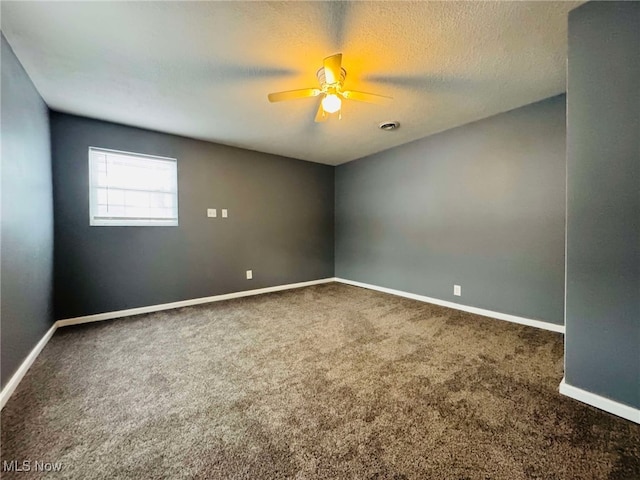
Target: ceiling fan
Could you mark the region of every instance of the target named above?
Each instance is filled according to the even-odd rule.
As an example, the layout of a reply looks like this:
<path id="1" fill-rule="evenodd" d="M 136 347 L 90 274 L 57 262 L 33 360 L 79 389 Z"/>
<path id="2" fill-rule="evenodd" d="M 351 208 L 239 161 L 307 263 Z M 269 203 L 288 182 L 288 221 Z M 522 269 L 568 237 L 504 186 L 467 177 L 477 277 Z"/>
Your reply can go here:
<path id="1" fill-rule="evenodd" d="M 308 88 L 271 93 L 267 96 L 270 102 L 275 102 L 310 97 L 322 96 L 315 119 L 316 122 L 322 122 L 328 119 L 328 114 L 332 114 L 338 112 L 339 118 L 341 118 L 342 99 L 348 99 L 365 102 L 374 103 L 379 103 L 384 100 L 391 99 L 391 97 L 351 90 L 343 90 L 343 84 L 346 77 L 346 70 L 341 66 L 342 62 L 342 54 L 338 53 L 328 57 L 323 60 L 323 66 L 317 72 L 317 77 L 320 84 L 320 88 Z"/>

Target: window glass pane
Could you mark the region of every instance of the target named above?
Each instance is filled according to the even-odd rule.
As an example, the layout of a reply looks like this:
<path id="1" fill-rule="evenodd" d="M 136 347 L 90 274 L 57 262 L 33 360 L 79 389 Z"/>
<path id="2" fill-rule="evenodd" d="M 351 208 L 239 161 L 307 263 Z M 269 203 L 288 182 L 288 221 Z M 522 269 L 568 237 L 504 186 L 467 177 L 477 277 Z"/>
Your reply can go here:
<path id="1" fill-rule="evenodd" d="M 177 225 L 177 165 L 175 160 L 99 149 L 91 147 L 89 151 L 90 159 L 90 183 L 91 190 L 90 199 L 91 225 L 153 225 L 153 219 L 172 219 L 172 223 L 162 220 L 157 225 Z"/>
<path id="2" fill-rule="evenodd" d="M 125 207 L 120 205 L 108 205 L 107 208 L 105 217 L 121 217 L 125 216 Z"/>
<path id="3" fill-rule="evenodd" d="M 135 191 L 125 191 L 125 205 L 133 207 L 149 207 L 149 193 L 145 192 Z"/>
<path id="4" fill-rule="evenodd" d="M 150 209 L 151 214 L 153 217 L 164 218 L 172 218 L 173 216 L 173 212 L 171 209 L 159 208 L 155 207 Z"/>
<path id="5" fill-rule="evenodd" d="M 147 218 L 151 217 L 150 213 L 149 208 L 134 207 L 128 206 L 126 208 L 126 216 L 137 218 Z"/>
<path id="6" fill-rule="evenodd" d="M 125 198 L 124 191 L 112 189 L 108 189 L 107 191 L 108 205 L 114 206 L 119 204 L 120 206 L 125 205 Z"/>
<path id="7" fill-rule="evenodd" d="M 105 188 L 98 188 L 97 191 L 97 201 L 99 205 L 106 205 L 108 202 L 107 198 L 108 192 L 109 191 Z"/>
<path id="8" fill-rule="evenodd" d="M 168 194 L 158 193 L 150 193 L 149 196 L 149 205 L 152 207 L 164 207 L 165 205 L 165 198 Z"/>
<path id="9" fill-rule="evenodd" d="M 108 216 L 108 206 L 106 205 L 99 205 L 97 209 L 97 216 L 104 217 Z"/>

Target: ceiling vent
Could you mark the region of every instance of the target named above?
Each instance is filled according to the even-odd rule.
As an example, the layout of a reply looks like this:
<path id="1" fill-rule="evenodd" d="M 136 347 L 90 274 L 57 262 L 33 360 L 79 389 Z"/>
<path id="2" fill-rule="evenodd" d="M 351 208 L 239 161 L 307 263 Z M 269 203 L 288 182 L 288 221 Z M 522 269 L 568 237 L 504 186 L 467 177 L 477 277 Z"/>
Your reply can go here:
<path id="1" fill-rule="evenodd" d="M 399 128 L 399 122 L 395 121 L 391 122 L 382 122 L 379 126 L 380 129 L 386 131 L 391 131 L 396 129 Z"/>

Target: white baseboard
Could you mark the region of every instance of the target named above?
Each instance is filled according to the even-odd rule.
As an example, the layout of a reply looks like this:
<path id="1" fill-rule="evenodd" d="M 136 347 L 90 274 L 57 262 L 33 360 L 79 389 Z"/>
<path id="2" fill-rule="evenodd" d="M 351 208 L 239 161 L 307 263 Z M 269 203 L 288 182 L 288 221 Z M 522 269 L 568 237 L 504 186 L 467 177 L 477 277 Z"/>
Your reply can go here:
<path id="1" fill-rule="evenodd" d="M 29 354 L 0 393 L 0 410 L 2 409 L 39 354 L 58 328 L 73 325 L 118 318 L 176 308 L 256 295 L 304 287 L 314 285 L 335 282 L 335 277 L 322 279 L 250 290 L 175 302 L 91 315 L 60 320 L 56 321 Z"/>
<path id="2" fill-rule="evenodd" d="M 567 384 L 563 377 L 559 387 L 559 392 L 564 395 L 597 408 L 639 424 L 640 424 L 640 409 L 635 408 L 615 401 L 611 399 L 607 398 L 571 385 Z"/>
<path id="3" fill-rule="evenodd" d="M 334 278 L 323 279 L 263 288 L 236 292 L 175 302 L 109 312 L 65 319 L 56 321 L 59 327 L 68 326 L 136 315 L 183 307 L 232 299 L 298 288 L 320 284 L 334 282 Z"/>
<path id="4" fill-rule="evenodd" d="M 562 325 L 558 325 L 546 322 L 487 310 L 470 306 L 464 305 L 411 293 L 345 279 L 336 277 L 335 281 L 346 284 L 374 290 L 416 300 L 423 302 L 430 303 L 450 308 L 493 318 L 543 329 L 565 334 L 565 327 Z"/>
<path id="5" fill-rule="evenodd" d="M 18 369 L 13 375 L 9 381 L 5 386 L 0 393 L 0 411 L 4 406 L 17 387 L 39 354 L 46 345 L 57 329 L 57 324 L 54 324 L 45 334 L 32 350 L 22 363 Z"/>

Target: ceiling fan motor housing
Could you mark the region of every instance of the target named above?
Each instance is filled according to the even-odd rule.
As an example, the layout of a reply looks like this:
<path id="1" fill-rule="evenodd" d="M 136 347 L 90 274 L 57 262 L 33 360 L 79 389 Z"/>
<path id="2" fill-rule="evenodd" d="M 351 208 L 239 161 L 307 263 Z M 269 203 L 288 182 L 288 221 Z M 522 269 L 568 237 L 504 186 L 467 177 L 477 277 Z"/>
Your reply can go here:
<path id="1" fill-rule="evenodd" d="M 326 78 L 325 71 L 324 67 L 321 67 L 317 72 L 317 77 L 320 84 L 323 89 L 324 90 L 330 85 L 326 83 Z M 340 70 L 340 79 L 337 83 L 341 85 L 344 83 L 346 76 L 346 71 L 343 67 Z"/>

